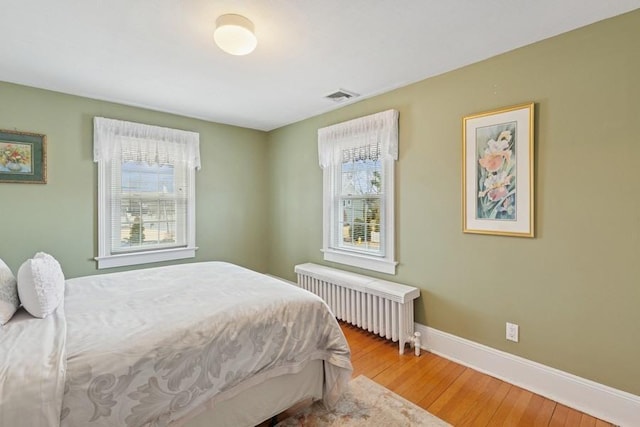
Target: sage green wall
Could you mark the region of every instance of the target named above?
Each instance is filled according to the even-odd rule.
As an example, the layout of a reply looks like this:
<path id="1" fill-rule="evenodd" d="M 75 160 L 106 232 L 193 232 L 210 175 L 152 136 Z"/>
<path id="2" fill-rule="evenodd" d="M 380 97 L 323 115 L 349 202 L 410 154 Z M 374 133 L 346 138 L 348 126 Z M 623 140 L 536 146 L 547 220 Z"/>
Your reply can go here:
<path id="1" fill-rule="evenodd" d="M 397 167 L 397 257 L 400 263 L 396 277 L 367 273 L 421 287 L 422 295 L 415 307 L 417 322 L 639 395 L 640 391 L 640 312 L 637 308 L 640 298 L 640 89 L 640 11 L 635 11 L 310 119 L 266 133 L 0 82 L 0 127 L 47 134 L 48 141 L 48 185 L 0 184 L 0 256 L 14 270 L 36 251 L 48 251 L 59 259 L 67 277 L 97 273 L 94 260 L 97 244 L 97 167 L 92 161 L 92 118 L 97 115 L 200 132 L 203 169 L 197 173 L 197 260 L 225 260 L 294 280 L 293 265 L 309 261 L 321 263 L 321 235 L 322 175 L 317 163 L 316 132 L 321 127 L 391 108 L 400 110 L 400 157 Z M 462 234 L 461 229 L 460 174 L 461 152 L 461 117 L 472 113 L 528 101 L 536 102 L 536 239 L 530 239 Z M 521 343 L 508 343 L 503 339 L 506 320 L 520 324 Z"/>
<path id="2" fill-rule="evenodd" d="M 38 251 L 47 251 L 59 260 L 67 277 L 115 271 L 119 269 L 98 270 L 92 258 L 97 255 L 97 166 L 92 160 L 93 132 L 93 116 L 100 116 L 200 132 L 202 169 L 196 173 L 197 217 L 196 229 L 198 250 L 196 260 L 226 260 L 260 271 L 266 271 L 267 253 L 267 218 L 264 212 L 268 202 L 267 165 L 265 161 L 267 150 L 265 133 L 95 100 L 0 82 L 0 128 L 47 134 L 48 181 L 46 185 L 24 184 L 0 184 L 0 256 L 15 272 L 23 261 Z"/>
<path id="3" fill-rule="evenodd" d="M 626 391 L 640 395 L 640 57 L 640 11 L 635 11 L 436 77 L 274 131 L 269 134 L 270 183 L 272 192 L 271 219 L 270 273 L 294 280 L 293 265 L 309 261 L 323 264 L 321 231 L 322 177 L 317 161 L 317 128 L 392 108 L 400 111 L 400 154 L 396 174 L 397 259 L 400 263 L 396 276 L 372 275 L 420 287 L 421 296 L 416 305 L 417 322 Z M 462 234 L 461 227 L 461 120 L 464 115 L 530 101 L 535 102 L 536 239 Z M 505 341 L 506 321 L 520 324 L 520 343 Z"/>

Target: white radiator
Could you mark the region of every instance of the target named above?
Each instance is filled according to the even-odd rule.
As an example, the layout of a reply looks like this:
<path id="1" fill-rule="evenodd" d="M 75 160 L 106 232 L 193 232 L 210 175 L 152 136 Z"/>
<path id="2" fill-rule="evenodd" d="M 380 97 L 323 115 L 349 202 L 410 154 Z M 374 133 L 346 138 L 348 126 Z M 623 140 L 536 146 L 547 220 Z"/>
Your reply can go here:
<path id="1" fill-rule="evenodd" d="M 335 316 L 339 319 L 399 343 L 399 352 L 403 355 L 405 343 L 412 343 L 414 332 L 414 317 L 413 300 L 419 296 L 420 292 L 418 288 L 378 279 L 310 263 L 294 266 L 299 286 L 321 297 L 329 306 Z"/>

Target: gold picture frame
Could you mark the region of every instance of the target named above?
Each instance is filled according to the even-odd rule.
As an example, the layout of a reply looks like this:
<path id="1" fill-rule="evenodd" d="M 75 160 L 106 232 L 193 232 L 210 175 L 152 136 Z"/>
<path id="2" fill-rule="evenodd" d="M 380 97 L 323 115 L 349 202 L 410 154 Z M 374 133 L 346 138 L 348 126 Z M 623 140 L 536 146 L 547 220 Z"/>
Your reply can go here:
<path id="1" fill-rule="evenodd" d="M 46 135 L 26 132 L 7 130 L 0 130 L 0 183 L 21 183 L 46 184 L 47 180 L 46 143 Z"/>
<path id="2" fill-rule="evenodd" d="M 463 118 L 462 179 L 463 233 L 469 233 L 534 238 L 534 103 L 527 103 L 474 114 Z"/>

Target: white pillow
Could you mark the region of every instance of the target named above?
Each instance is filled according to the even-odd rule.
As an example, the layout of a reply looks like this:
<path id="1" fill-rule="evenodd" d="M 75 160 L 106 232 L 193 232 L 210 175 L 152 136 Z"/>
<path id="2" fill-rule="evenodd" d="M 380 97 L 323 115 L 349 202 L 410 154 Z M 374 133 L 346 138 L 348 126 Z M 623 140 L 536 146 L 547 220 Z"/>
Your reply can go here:
<path id="1" fill-rule="evenodd" d="M 59 263 L 55 258 L 48 254 L 40 252 L 36 254 L 33 258 L 24 262 L 17 273 L 18 291 L 21 303 L 28 312 L 35 317 L 42 318 L 53 312 L 62 301 L 64 296 L 64 292 L 65 278 Z"/>
<path id="2" fill-rule="evenodd" d="M 18 295 L 16 279 L 9 268 L 1 258 L 0 261 L 0 325 L 6 324 L 11 318 L 20 305 Z"/>

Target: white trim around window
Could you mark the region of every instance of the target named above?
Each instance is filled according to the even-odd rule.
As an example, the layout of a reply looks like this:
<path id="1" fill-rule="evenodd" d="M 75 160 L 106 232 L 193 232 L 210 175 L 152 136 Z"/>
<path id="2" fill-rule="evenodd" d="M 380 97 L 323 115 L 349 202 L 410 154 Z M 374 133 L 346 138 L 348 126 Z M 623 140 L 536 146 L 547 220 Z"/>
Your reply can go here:
<path id="1" fill-rule="evenodd" d="M 393 109 L 383 112 L 320 129 L 318 135 L 319 162 L 323 170 L 323 255 L 325 260 L 388 274 L 396 274 L 395 245 L 394 185 L 395 168 L 398 152 L 398 112 Z M 358 205 L 359 215 L 344 208 L 351 205 L 352 201 Z M 375 185 L 371 178 L 375 173 Z"/>
<path id="2" fill-rule="evenodd" d="M 99 269 L 191 258 L 195 257 L 196 248 L 195 215 L 196 198 L 195 191 L 195 170 L 200 168 L 199 145 L 199 134 L 191 132 L 96 117 L 94 121 L 94 159 L 98 164 L 98 255 L 96 259 Z M 129 215 L 125 208 L 132 198 L 139 198 L 140 205 L 134 217 L 139 224 L 136 234 L 132 226 L 129 240 L 123 233 L 128 234 L 129 226 L 123 228 L 122 219 Z M 147 174 L 147 178 L 137 181 L 137 185 L 127 184 L 123 180 L 123 164 L 132 162 Z M 145 214 L 142 207 L 148 204 L 171 213 L 162 220 L 157 213 L 153 223 L 145 224 Z M 170 167 L 170 174 L 161 174 L 151 167 Z M 149 238 L 145 241 L 145 225 L 149 226 L 146 233 L 155 235 L 155 239 Z M 132 244 L 133 240 L 134 233 L 139 237 L 139 244 Z M 163 223 L 167 228 L 161 233 L 160 227 Z M 164 178 L 162 185 L 154 180 Z"/>

